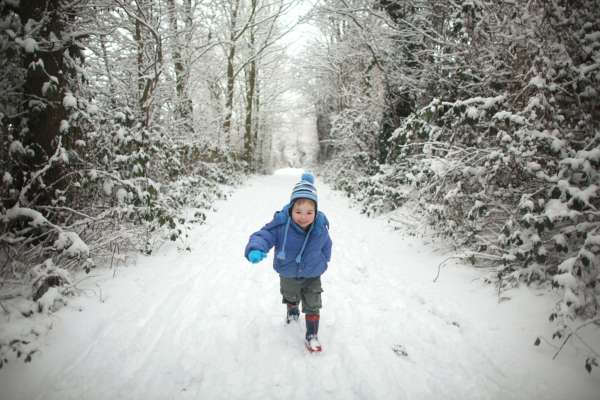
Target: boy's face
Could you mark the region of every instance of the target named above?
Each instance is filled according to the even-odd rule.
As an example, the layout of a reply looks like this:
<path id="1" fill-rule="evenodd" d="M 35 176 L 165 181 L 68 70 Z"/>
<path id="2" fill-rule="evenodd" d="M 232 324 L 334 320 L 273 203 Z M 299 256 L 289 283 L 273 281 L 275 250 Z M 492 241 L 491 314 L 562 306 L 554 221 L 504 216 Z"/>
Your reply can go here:
<path id="1" fill-rule="evenodd" d="M 314 222 L 315 216 L 315 205 L 312 200 L 304 199 L 298 199 L 294 204 L 292 210 L 292 218 L 294 222 L 304 229 Z"/>

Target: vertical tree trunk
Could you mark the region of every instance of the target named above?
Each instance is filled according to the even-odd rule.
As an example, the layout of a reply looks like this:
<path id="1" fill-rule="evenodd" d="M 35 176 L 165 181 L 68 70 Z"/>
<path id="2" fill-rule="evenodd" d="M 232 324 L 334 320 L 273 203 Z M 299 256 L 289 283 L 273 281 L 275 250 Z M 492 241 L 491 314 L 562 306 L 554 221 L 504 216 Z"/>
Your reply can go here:
<path id="1" fill-rule="evenodd" d="M 254 60 L 250 62 L 246 92 L 246 106 L 245 121 L 244 144 L 244 159 L 251 164 L 255 147 L 255 142 L 253 132 L 253 111 L 255 90 L 256 78 L 256 61 Z"/>
<path id="2" fill-rule="evenodd" d="M 170 30 L 172 38 L 171 43 L 172 59 L 173 59 L 176 82 L 176 89 L 177 95 L 180 101 L 184 89 L 183 74 L 183 68 L 181 52 L 181 48 L 179 42 L 179 36 L 177 14 L 177 10 L 175 0 L 166 0 L 167 4 L 167 10 Z M 181 112 L 180 107 L 179 110 Z"/>
<path id="3" fill-rule="evenodd" d="M 144 122 L 144 126 L 149 127 L 153 108 L 155 90 L 158 84 L 163 67 L 162 39 L 157 27 L 159 23 L 159 17 L 153 22 L 153 12 L 151 4 L 141 1 L 137 1 L 137 10 L 134 12 L 122 4 L 123 9 L 134 21 L 135 27 L 134 38 L 137 48 L 138 97 L 138 104 L 141 114 L 141 118 Z"/>
<path id="4" fill-rule="evenodd" d="M 189 48 L 192 42 L 193 34 L 193 29 L 192 0 L 184 0 L 184 8 L 185 28 L 184 39 L 185 41 L 182 47 L 184 50 L 182 55 L 185 68 L 184 79 L 185 95 L 184 100 L 184 109 L 188 116 L 189 126 L 189 131 L 192 135 L 194 130 L 193 119 L 193 103 L 189 92 L 189 88 L 191 64 L 191 52 Z"/>
<path id="5" fill-rule="evenodd" d="M 255 79 L 256 84 L 255 86 L 254 115 L 254 121 L 253 125 L 255 149 L 257 153 L 256 161 L 258 165 L 264 165 L 264 150 L 263 146 L 264 144 L 262 138 L 259 136 L 261 131 L 260 126 L 261 121 L 260 114 L 261 109 L 260 108 L 261 105 L 260 98 L 261 93 L 260 88 L 259 71 L 257 67 Z"/>
<path id="6" fill-rule="evenodd" d="M 244 159 L 250 164 L 252 164 L 255 151 L 256 142 L 253 133 L 253 111 L 256 80 L 257 73 L 256 68 L 257 66 L 255 48 L 255 35 L 254 18 L 252 18 L 250 22 L 251 24 L 249 41 L 250 55 L 251 60 L 248 67 L 246 91 L 246 102 L 244 142 Z M 252 4 L 253 8 L 256 8 L 256 0 L 252 0 Z"/>
<path id="7" fill-rule="evenodd" d="M 116 106 L 114 84 L 107 52 L 106 45 L 106 39 L 105 35 L 100 35 L 100 42 L 104 64 L 108 80 L 109 90 L 110 101 L 112 106 Z"/>
<path id="8" fill-rule="evenodd" d="M 43 158 L 54 153 L 54 140 L 58 134 L 61 120 L 66 119 L 66 113 L 62 101 L 62 95 L 68 83 L 65 79 L 65 67 L 62 52 L 35 51 L 26 53 L 22 64 L 27 70 L 26 79 L 23 86 L 24 93 L 24 109 L 31 111 L 27 123 L 28 128 L 26 144 L 38 144 L 43 150 L 45 155 L 35 154 Z M 18 10 L 21 21 L 34 21 L 44 26 L 43 32 L 64 32 L 64 24 L 61 17 L 60 0 L 31 0 L 26 2 L 22 2 Z M 54 95 L 45 95 L 42 90 L 44 84 L 49 81 L 49 77 L 55 78 L 60 88 Z M 37 99 L 43 99 L 47 98 L 45 104 L 40 103 Z"/>
<path id="9" fill-rule="evenodd" d="M 189 45 L 193 36 L 192 32 L 193 28 L 192 2 L 192 0 L 184 0 L 184 5 L 185 27 L 185 32 L 184 36 L 186 45 Z M 186 61 L 190 60 L 189 59 L 189 51 L 186 57 Z"/>
<path id="10" fill-rule="evenodd" d="M 138 93 L 138 106 L 141 113 L 144 117 L 145 101 L 144 95 L 145 81 L 144 48 L 144 42 L 142 30 L 142 26 L 141 21 L 135 18 L 135 32 L 134 39 L 136 43 L 137 57 L 137 71 Z M 144 118 L 145 121 L 148 118 Z"/>
<path id="11" fill-rule="evenodd" d="M 239 8 L 239 0 L 234 0 L 232 4 L 231 23 L 229 50 L 227 56 L 227 86 L 225 106 L 225 112 L 223 128 L 227 143 L 229 142 L 229 138 L 231 127 L 231 120 L 233 112 L 233 103 L 235 79 L 235 74 L 234 65 L 236 50 L 236 30 L 237 16 Z"/>
<path id="12" fill-rule="evenodd" d="M 24 22 L 10 26 L 17 30 L 15 38 L 6 38 L 15 42 L 21 37 L 26 39 L 7 53 L 10 43 L 3 43 L 3 54 L 9 54 L 9 60 L 3 60 L 2 76 L 9 78 L 14 91 L 8 95 L 12 104 L 2 121 L 7 146 L 9 141 L 18 140 L 26 151 L 11 154 L 1 162 L 13 179 L 12 187 L 18 191 L 26 185 L 31 185 L 25 196 L 11 196 L 1 199 L 5 205 L 19 201 L 25 206 L 50 203 L 57 190 L 63 189 L 69 182 L 64 176 L 65 164 L 55 163 L 45 172 L 43 181 L 37 179 L 30 181 L 33 171 L 38 171 L 60 147 L 71 147 L 77 138 L 76 122 L 69 128 L 61 130 L 63 121 L 68 121 L 71 107 L 78 107 L 70 101 L 66 105 L 64 100 L 68 92 L 78 95 L 77 74 L 74 64 L 83 59 L 80 45 L 81 35 L 67 39 L 63 34 L 68 31 L 77 15 L 71 4 L 56 0 L 31 0 L 18 2 L 3 2 L 2 14 L 14 14 L 8 20 Z M 62 144 L 58 137 L 64 137 Z"/>
<path id="13" fill-rule="evenodd" d="M 183 122 L 183 130 L 188 132 L 192 129 L 191 118 L 191 101 L 189 100 L 187 88 L 187 72 L 189 65 L 185 66 L 183 54 L 185 51 L 180 42 L 178 25 L 177 10 L 175 0 L 167 0 L 167 9 L 169 22 L 172 38 L 172 56 L 174 64 L 177 97 L 176 104 L 176 117 Z M 187 22 L 189 15 L 185 17 Z"/>

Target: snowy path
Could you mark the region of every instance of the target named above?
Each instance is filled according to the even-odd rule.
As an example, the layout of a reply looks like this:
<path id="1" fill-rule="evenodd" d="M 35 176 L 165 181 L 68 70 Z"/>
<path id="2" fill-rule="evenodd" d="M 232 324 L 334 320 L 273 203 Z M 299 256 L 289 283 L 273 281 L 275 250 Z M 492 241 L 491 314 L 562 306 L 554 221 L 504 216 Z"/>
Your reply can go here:
<path id="1" fill-rule="evenodd" d="M 27 399 L 481 399 L 599 399 L 600 374 L 587 375 L 573 345 L 565 348 L 562 362 L 550 360 L 554 352 L 549 348 L 531 346 L 538 333 L 550 337 L 552 326 L 543 323 L 552 299 L 521 290 L 510 293 L 511 300 L 498 303 L 493 288 L 482 284 L 476 269 L 448 265 L 437 283 L 431 282 L 444 255 L 434 254 L 432 245 L 390 229 L 383 221 L 368 219 L 349 207 L 346 200 L 317 181 L 321 207 L 329 216 L 334 244 L 331 266 L 323 278 L 324 294 L 320 337 L 325 349 L 322 354 L 308 355 L 303 346 L 303 324 L 284 325 L 277 275 L 271 270 L 272 251 L 267 261 L 253 266 L 241 257 L 248 235 L 270 219 L 274 211 L 285 203 L 298 175 L 276 175 L 256 178 L 235 192 L 193 235 L 191 254 L 165 248 L 162 254 L 139 259 L 135 266 L 120 269 L 116 280 L 108 271 L 99 279 L 104 303 L 93 297 L 76 299 L 58 314 L 44 351 L 30 364 L 12 363 L 0 372 L 0 400 Z"/>

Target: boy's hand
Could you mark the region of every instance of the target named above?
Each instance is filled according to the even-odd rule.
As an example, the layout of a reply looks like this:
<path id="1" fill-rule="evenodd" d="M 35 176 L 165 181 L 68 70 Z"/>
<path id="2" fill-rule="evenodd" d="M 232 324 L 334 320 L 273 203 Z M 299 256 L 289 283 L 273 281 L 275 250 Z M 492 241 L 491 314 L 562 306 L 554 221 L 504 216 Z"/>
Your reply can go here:
<path id="1" fill-rule="evenodd" d="M 255 264 L 263 260 L 267 256 L 265 252 L 258 250 L 251 250 L 248 254 L 247 258 L 251 263 Z"/>

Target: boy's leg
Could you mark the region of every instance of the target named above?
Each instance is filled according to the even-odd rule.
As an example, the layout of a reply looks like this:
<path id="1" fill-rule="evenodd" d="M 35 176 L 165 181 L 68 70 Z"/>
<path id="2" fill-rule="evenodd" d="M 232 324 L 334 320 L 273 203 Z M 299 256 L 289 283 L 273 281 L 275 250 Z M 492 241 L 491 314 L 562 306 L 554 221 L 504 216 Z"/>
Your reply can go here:
<path id="1" fill-rule="evenodd" d="M 303 313 L 308 314 L 306 315 L 313 314 L 319 315 L 322 304 L 321 294 L 323 291 L 320 276 L 315 278 L 307 278 L 303 280 L 301 291 L 302 309 Z"/>
<path id="2" fill-rule="evenodd" d="M 302 280 L 298 280 L 293 278 L 288 278 L 280 277 L 280 291 L 282 295 L 282 303 L 286 304 L 287 310 L 287 320 L 288 324 L 291 320 L 298 320 L 299 316 L 299 310 L 298 305 L 301 299 Z"/>
<path id="3" fill-rule="evenodd" d="M 310 278 L 305 280 L 301 293 L 302 297 L 302 307 L 305 314 L 306 326 L 306 344 L 308 349 L 312 352 L 321 352 L 321 346 L 318 340 L 318 335 L 320 316 L 320 309 L 322 305 L 321 295 L 322 291 L 320 276 L 316 278 Z"/>
<path id="4" fill-rule="evenodd" d="M 293 304 L 298 305 L 301 299 L 302 280 L 291 278 L 280 277 L 280 292 L 282 296 L 282 303 L 287 304 Z"/>

